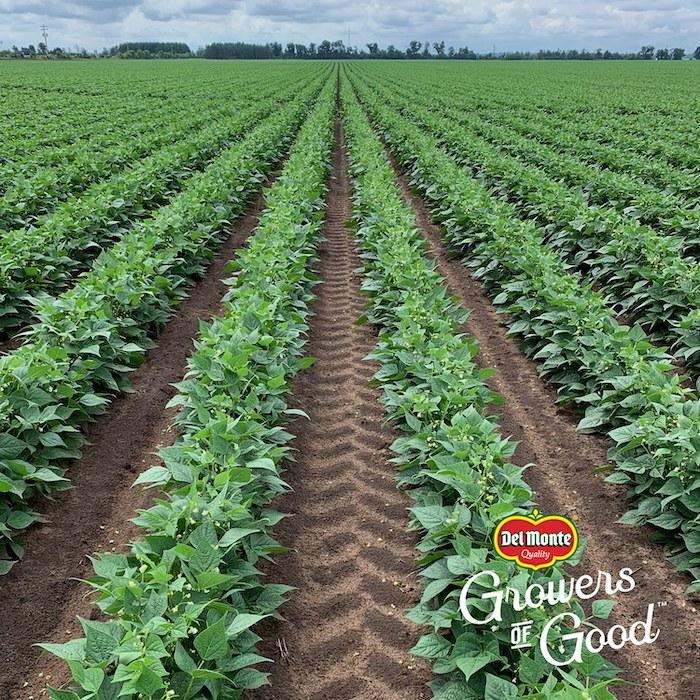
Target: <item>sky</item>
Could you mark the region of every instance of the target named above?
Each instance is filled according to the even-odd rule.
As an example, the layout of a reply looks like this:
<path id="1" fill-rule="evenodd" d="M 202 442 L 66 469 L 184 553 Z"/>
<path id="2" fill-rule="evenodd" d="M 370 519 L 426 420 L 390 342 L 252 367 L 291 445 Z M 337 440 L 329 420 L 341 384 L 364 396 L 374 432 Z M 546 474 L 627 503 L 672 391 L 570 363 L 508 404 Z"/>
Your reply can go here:
<path id="1" fill-rule="evenodd" d="M 478 52 L 554 48 L 616 49 L 633 52 L 644 44 L 671 47 L 678 46 L 691 50 L 700 44 L 700 0 L 403 0 L 313 0 L 306 2 L 281 0 L 0 0 L 0 48 L 41 42 L 41 24 L 49 26 L 49 46 L 101 48 L 125 41 L 186 41 L 193 49 L 214 41 L 288 42 L 305 43 L 339 39 L 363 47 L 368 41 L 405 48 L 409 41 L 445 41 L 447 46 L 468 46 Z"/>

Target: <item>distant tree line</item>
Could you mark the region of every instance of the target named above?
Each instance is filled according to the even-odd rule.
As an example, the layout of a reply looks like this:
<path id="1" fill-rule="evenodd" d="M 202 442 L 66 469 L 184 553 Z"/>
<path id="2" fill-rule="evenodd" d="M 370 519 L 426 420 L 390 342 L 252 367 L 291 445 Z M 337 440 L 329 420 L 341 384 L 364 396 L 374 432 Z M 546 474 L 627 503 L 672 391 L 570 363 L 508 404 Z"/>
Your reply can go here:
<path id="1" fill-rule="evenodd" d="M 500 59 L 511 60 L 682 60 L 687 56 L 684 48 L 659 48 L 645 45 L 639 51 L 628 53 L 598 49 L 593 51 L 570 49 L 504 52 L 477 53 L 468 47 L 447 47 L 444 41 L 430 43 L 412 40 L 404 50 L 391 45 L 381 49 L 377 43 L 366 43 L 363 48 L 346 46 L 342 40 L 332 41 L 325 40 L 317 44 L 288 43 L 284 46 L 278 42 L 259 44 L 241 42 L 213 43 L 192 53 L 188 44 L 180 42 L 126 42 L 98 52 L 76 47 L 74 51 L 57 47 L 50 50 L 42 43 L 25 47 L 13 46 L 10 50 L 0 51 L 0 58 L 82 58 L 105 57 L 130 59 L 135 58 L 183 58 L 200 57 L 210 59 L 433 59 L 478 60 Z M 700 60 L 700 46 L 692 54 L 693 59 Z"/>
<path id="2" fill-rule="evenodd" d="M 343 41 L 324 41 L 318 44 L 312 43 L 308 45 L 290 42 L 285 45 L 275 42 L 262 45 L 240 42 L 210 44 L 197 52 L 197 56 L 213 59 L 272 59 L 281 58 L 304 59 L 425 59 L 487 60 L 492 59 L 521 60 L 681 60 L 686 56 L 685 48 L 656 48 L 652 46 L 643 46 L 639 52 L 620 52 L 600 49 L 593 51 L 570 49 L 528 51 L 477 53 L 467 47 L 447 47 L 444 41 L 430 43 L 412 40 L 404 50 L 391 45 L 381 49 L 377 43 L 367 43 L 364 48 L 345 46 Z M 694 58 L 700 60 L 700 45 L 693 54 Z"/>
<path id="3" fill-rule="evenodd" d="M 390 58 L 394 59 L 407 58 L 478 58 L 477 54 L 466 47 L 455 50 L 454 47 L 445 48 L 445 41 L 432 43 L 435 54 L 431 54 L 429 42 L 412 41 L 404 51 L 391 45 L 384 49 L 380 49 L 377 43 L 366 44 L 367 50 L 352 46 L 346 46 L 342 40 L 334 41 L 324 40 L 318 44 L 314 43 L 307 45 L 299 43 L 288 43 L 283 46 L 279 41 L 261 45 L 241 42 L 231 43 L 213 43 L 198 51 L 197 55 L 205 58 L 220 59 L 259 58 L 272 59 L 281 58 L 304 59 L 349 59 Z"/>
<path id="4" fill-rule="evenodd" d="M 0 58 L 27 59 L 63 59 L 76 57 L 83 58 L 92 58 L 97 56 L 96 52 L 88 52 L 88 50 L 82 47 L 75 47 L 71 50 L 59 47 L 55 47 L 49 50 L 42 41 L 35 47 L 32 43 L 28 46 L 20 46 L 13 45 L 10 49 L 0 51 Z"/>
<path id="5" fill-rule="evenodd" d="M 106 55 L 111 57 L 128 58 L 189 58 L 194 56 L 189 47 L 186 43 L 174 42 L 124 42 L 105 51 L 100 55 Z"/>
<path id="6" fill-rule="evenodd" d="M 643 46 L 639 53 L 639 58 L 646 60 L 681 60 L 685 57 L 686 53 L 685 49 L 679 48 L 659 48 L 657 49 L 653 46 Z M 693 53 L 693 58 L 700 61 L 700 46 L 698 46 Z"/>
<path id="7" fill-rule="evenodd" d="M 100 57 L 135 58 L 184 58 L 195 57 L 186 43 L 172 42 L 127 42 L 99 51 L 89 51 L 83 47 L 76 46 L 71 49 L 67 48 L 55 47 L 49 51 L 44 43 L 40 42 L 37 46 L 31 45 L 24 47 L 13 46 L 10 50 L 0 51 L 0 57 L 13 58 L 59 58 L 63 59 L 76 58 L 96 58 Z"/>

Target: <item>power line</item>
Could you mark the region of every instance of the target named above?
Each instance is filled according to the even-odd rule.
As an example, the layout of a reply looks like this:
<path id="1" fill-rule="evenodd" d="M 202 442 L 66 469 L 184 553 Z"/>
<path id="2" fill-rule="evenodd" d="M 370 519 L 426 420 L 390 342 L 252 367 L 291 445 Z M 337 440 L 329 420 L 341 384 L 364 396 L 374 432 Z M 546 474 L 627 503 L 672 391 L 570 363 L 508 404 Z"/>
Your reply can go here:
<path id="1" fill-rule="evenodd" d="M 46 24 L 42 24 L 40 28 L 41 30 L 44 41 L 44 45 L 46 46 L 46 50 L 48 53 L 48 27 Z"/>

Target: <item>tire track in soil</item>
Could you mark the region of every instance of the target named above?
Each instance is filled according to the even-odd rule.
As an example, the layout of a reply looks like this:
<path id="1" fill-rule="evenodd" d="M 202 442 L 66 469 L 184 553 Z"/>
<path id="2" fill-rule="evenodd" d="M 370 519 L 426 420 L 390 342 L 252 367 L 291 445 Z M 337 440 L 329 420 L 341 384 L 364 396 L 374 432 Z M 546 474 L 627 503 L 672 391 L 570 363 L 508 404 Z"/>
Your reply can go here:
<path id="1" fill-rule="evenodd" d="M 533 464 L 524 477 L 536 493 L 541 508 L 545 511 L 572 516 L 588 545 L 579 571 L 593 575 L 599 570 L 615 574 L 624 566 L 636 571 L 634 593 L 621 594 L 609 622 L 627 625 L 645 617 L 648 603 L 663 601 L 668 605 L 654 609 L 654 625 L 660 629 L 659 639 L 651 645 L 640 647 L 629 645 L 619 652 L 605 651 L 605 656 L 623 669 L 622 676 L 640 685 L 613 688 L 620 700 L 700 700 L 700 682 L 696 676 L 700 654 L 700 618 L 696 600 L 684 593 L 691 580 L 674 569 L 664 557 L 662 547 L 649 541 L 652 529 L 620 525 L 616 520 L 628 509 L 629 503 L 622 488 L 606 482 L 592 471 L 607 461 L 607 438 L 576 432 L 578 417 L 570 410 L 557 407 L 555 391 L 538 376 L 536 364 L 522 353 L 516 340 L 506 334 L 502 315 L 497 313 L 480 283 L 472 277 L 460 260 L 448 254 L 442 242 L 440 227 L 433 223 L 430 212 L 423 200 L 411 189 L 409 181 L 390 155 L 404 199 L 414 208 L 417 224 L 428 243 L 427 251 L 446 281 L 450 292 L 470 314 L 462 332 L 477 338 L 480 348 L 476 361 L 481 365 L 496 370 L 488 385 L 505 398 L 505 405 L 496 408 L 502 433 L 519 442 L 514 459 L 519 464 Z"/>
<path id="2" fill-rule="evenodd" d="M 297 436 L 292 444 L 298 456 L 288 467 L 285 478 L 294 491 L 279 499 L 278 508 L 289 515 L 277 528 L 278 539 L 292 550 L 273 567 L 266 567 L 269 577 L 297 587 L 281 611 L 285 621 L 269 620 L 257 632 L 266 640 L 260 653 L 276 661 L 271 671 L 271 685 L 248 696 L 260 700 L 419 700 L 430 696 L 425 686 L 429 673 L 407 652 L 416 642 L 421 629 L 404 619 L 404 611 L 419 599 L 419 587 L 415 579 L 415 537 L 406 531 L 409 497 L 396 489 L 388 448 L 395 436 L 385 422 L 378 389 L 368 385 L 377 365 L 363 360 L 377 342 L 373 327 L 354 325 L 366 305 L 355 270 L 361 262 L 345 223 L 350 215 L 349 183 L 340 122 L 336 120 L 336 140 L 324 232 L 317 269 L 321 278 L 309 333 L 308 352 L 318 361 L 295 378 L 292 404 L 304 410 L 311 420 L 296 419 L 290 429 Z"/>
<path id="3" fill-rule="evenodd" d="M 87 556 L 99 551 L 128 551 L 125 543 L 138 535 L 139 529 L 130 522 L 138 510 L 149 507 L 153 492 L 129 488 L 140 472 L 158 462 L 157 450 L 176 441 L 177 431 L 171 426 L 178 410 L 164 408 L 175 393 L 172 383 L 182 379 L 201 322 L 219 313 L 225 291 L 226 265 L 255 229 L 265 197 L 260 193 L 244 215 L 233 224 L 230 236 L 221 245 L 204 275 L 189 291 L 188 297 L 181 302 L 174 317 L 161 329 L 156 347 L 149 351 L 143 365 L 131 375 L 133 392 L 115 398 L 107 411 L 85 430 L 90 443 L 84 448 L 82 458 L 69 469 L 74 488 L 40 504 L 40 510 L 50 521 L 31 530 L 25 536 L 26 555 L 8 575 L 0 578 L 0 592 L 5 602 L 0 619 L 0 697 L 4 700 L 46 699 L 45 687 L 47 679 L 55 686 L 69 679 L 63 662 L 31 646 L 42 641 L 63 642 L 83 635 L 75 616 L 94 618 L 99 612 L 86 596 L 87 587 L 77 580 L 90 576 L 91 568 Z"/>

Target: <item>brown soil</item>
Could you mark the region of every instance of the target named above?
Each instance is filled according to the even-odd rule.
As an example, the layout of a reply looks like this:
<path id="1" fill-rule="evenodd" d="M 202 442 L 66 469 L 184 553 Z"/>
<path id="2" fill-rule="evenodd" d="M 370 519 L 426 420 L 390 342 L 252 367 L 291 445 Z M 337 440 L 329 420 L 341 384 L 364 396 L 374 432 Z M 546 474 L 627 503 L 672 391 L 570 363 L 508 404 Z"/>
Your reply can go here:
<path id="1" fill-rule="evenodd" d="M 609 623 L 629 624 L 645 617 L 648 603 L 662 602 L 654 614 L 654 622 L 661 632 L 654 645 L 640 647 L 628 645 L 621 652 L 604 654 L 623 669 L 622 677 L 640 684 L 616 689 L 616 696 L 630 700 L 692 700 L 700 698 L 700 684 L 696 676 L 700 652 L 700 617 L 697 607 L 683 593 L 690 581 L 666 561 L 661 547 L 648 541 L 652 530 L 619 525 L 616 521 L 628 509 L 629 503 L 622 488 L 607 483 L 593 470 L 606 463 L 607 441 L 601 437 L 577 433 L 577 418 L 571 411 L 556 407 L 556 393 L 538 376 L 535 363 L 524 356 L 515 340 L 507 335 L 502 321 L 480 284 L 472 278 L 461 262 L 447 255 L 441 241 L 441 233 L 421 198 L 411 191 L 407 178 L 397 171 L 397 177 L 405 198 L 414 208 L 418 224 L 427 240 L 429 253 L 447 282 L 450 290 L 471 313 L 463 328 L 464 332 L 477 338 L 480 345 L 479 364 L 497 370 L 489 384 L 505 398 L 505 405 L 498 409 L 501 432 L 520 442 L 514 458 L 518 464 L 532 464 L 524 477 L 537 494 L 540 507 L 547 512 L 560 513 L 573 517 L 588 544 L 580 572 L 595 574 L 599 569 L 616 574 L 623 566 L 635 570 L 636 587 L 633 593 L 620 596 Z"/>
<path id="2" fill-rule="evenodd" d="M 0 583 L 3 600 L 12 604 L 3 607 L 0 631 L 0 697 L 4 700 L 23 700 L 46 697 L 44 688 L 47 680 L 54 686 L 67 679 L 63 663 L 31 646 L 39 642 L 62 642 L 82 635 L 76 616 L 89 617 L 95 613 L 81 580 L 92 573 L 86 556 L 97 551 L 125 551 L 124 544 L 137 535 L 137 528 L 129 522 L 139 508 L 149 507 L 150 492 L 130 488 L 137 475 L 150 465 L 158 463 L 157 450 L 174 442 L 177 432 L 171 427 L 176 411 L 164 408 L 175 392 L 172 384 L 182 378 L 201 320 L 210 318 L 220 310 L 225 287 L 222 282 L 227 276 L 225 267 L 256 226 L 264 199 L 261 193 L 244 217 L 238 220 L 203 277 L 179 306 L 177 315 L 161 330 L 156 347 L 148 353 L 146 361 L 132 376 L 133 393 L 115 398 L 110 409 L 88 428 L 88 444 L 81 459 L 69 471 L 74 488 L 39 506 L 50 522 L 27 533 L 25 557 Z"/>
<path id="3" fill-rule="evenodd" d="M 267 569 L 270 577 L 298 587 L 281 611 L 286 621 L 273 621 L 258 631 L 266 641 L 261 652 L 276 662 L 272 669 L 271 686 L 250 695 L 257 700 L 417 700 L 430 696 L 425 684 L 430 674 L 407 653 L 422 632 L 404 618 L 404 611 L 419 599 L 419 586 L 414 576 L 415 538 L 406 532 L 409 499 L 396 489 L 388 447 L 396 436 L 384 422 L 378 390 L 367 384 L 378 367 L 363 360 L 377 342 L 372 327 L 354 325 L 365 304 L 355 271 L 361 262 L 344 224 L 350 214 L 349 189 L 341 127 L 337 124 L 337 135 L 324 236 L 318 268 L 321 279 L 310 330 L 308 353 L 318 359 L 313 367 L 296 378 L 293 404 L 307 412 L 311 420 L 298 419 L 291 427 L 297 457 L 284 476 L 294 491 L 278 500 L 277 508 L 292 515 L 276 528 L 280 541 L 292 551 L 279 559 L 279 567 Z"/>

